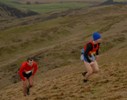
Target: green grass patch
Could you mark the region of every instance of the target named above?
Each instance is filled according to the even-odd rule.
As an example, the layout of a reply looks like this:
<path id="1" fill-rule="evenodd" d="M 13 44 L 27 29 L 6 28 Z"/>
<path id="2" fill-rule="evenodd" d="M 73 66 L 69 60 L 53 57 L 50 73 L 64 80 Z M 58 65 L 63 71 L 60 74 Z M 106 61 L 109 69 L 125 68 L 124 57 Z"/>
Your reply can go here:
<path id="1" fill-rule="evenodd" d="M 109 50 L 114 47 L 113 43 L 111 42 L 103 42 L 101 46 L 101 53 L 103 53 Z"/>
<path id="2" fill-rule="evenodd" d="M 35 4 L 27 5 L 23 5 L 22 8 L 24 7 L 24 8 L 37 12 L 42 13 L 46 12 L 59 11 L 64 11 L 69 9 L 73 9 L 87 7 L 88 5 L 89 4 L 81 3 L 53 3 L 49 4 L 38 4 L 40 5 Z"/>
<path id="3" fill-rule="evenodd" d="M 2 0 L 4 1 L 0 1 L 1 2 L 5 4 L 9 5 L 13 7 L 15 7 L 22 10 L 29 10 L 34 11 L 40 13 L 52 12 L 56 11 L 54 12 L 59 11 L 57 12 L 62 11 L 64 11 L 70 9 L 74 9 L 87 7 L 91 4 L 86 3 L 82 3 L 78 2 L 80 3 L 73 2 L 65 3 L 67 2 L 63 3 L 55 3 L 41 4 L 28 4 L 30 5 L 26 4 L 16 3 L 16 2 L 8 0 Z"/>

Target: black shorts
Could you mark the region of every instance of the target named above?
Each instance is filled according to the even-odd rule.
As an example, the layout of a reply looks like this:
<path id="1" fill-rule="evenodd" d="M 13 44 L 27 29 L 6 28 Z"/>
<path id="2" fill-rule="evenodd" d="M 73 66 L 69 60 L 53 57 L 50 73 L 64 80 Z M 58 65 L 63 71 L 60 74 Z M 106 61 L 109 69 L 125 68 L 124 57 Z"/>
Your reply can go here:
<path id="1" fill-rule="evenodd" d="M 32 72 L 31 72 L 27 74 L 24 72 L 23 71 L 23 76 L 27 78 L 27 79 L 31 78 L 29 77 L 32 76 Z"/>

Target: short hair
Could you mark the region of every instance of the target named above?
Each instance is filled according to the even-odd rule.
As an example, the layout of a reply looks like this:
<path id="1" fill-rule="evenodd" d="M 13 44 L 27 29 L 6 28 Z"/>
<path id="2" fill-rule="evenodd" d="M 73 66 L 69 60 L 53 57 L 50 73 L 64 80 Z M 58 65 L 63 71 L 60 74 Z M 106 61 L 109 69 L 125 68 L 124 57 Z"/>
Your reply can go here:
<path id="1" fill-rule="evenodd" d="M 33 57 L 29 57 L 28 56 L 27 61 L 31 61 L 35 59 Z"/>

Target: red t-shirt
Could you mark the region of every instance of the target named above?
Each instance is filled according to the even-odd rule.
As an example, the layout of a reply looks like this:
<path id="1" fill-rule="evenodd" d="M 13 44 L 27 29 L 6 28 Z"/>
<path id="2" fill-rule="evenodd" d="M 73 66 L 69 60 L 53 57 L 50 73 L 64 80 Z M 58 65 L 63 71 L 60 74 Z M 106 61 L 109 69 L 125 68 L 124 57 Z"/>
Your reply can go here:
<path id="1" fill-rule="evenodd" d="M 27 60 L 26 62 L 23 62 L 20 68 L 19 73 L 20 76 L 23 81 L 25 81 L 25 79 L 23 75 L 23 71 L 24 72 L 32 71 L 33 73 L 32 74 L 33 76 L 36 72 L 38 68 L 36 61 L 35 63 L 34 61 L 32 66 L 28 65 L 28 64 Z"/>

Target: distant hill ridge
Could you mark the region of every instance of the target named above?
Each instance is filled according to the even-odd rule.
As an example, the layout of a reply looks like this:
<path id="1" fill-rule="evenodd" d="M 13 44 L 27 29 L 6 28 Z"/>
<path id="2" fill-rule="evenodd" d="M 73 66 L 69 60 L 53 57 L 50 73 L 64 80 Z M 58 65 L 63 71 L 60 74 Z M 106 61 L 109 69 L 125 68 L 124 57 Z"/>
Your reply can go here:
<path id="1" fill-rule="evenodd" d="M 108 0 L 101 4 L 102 5 L 106 5 L 119 4 L 127 4 L 127 1 L 123 2 L 119 2 L 112 0 Z"/>
<path id="2" fill-rule="evenodd" d="M 39 14 L 37 13 L 32 11 L 28 11 L 24 12 L 18 9 L 14 8 L 2 3 L 0 3 L 0 15 L 1 17 L 5 17 L 5 14 L 6 12 L 6 15 L 11 16 L 13 16 L 19 18 L 29 16 Z M 5 13 L 4 14 L 1 12 L 5 12 Z"/>

